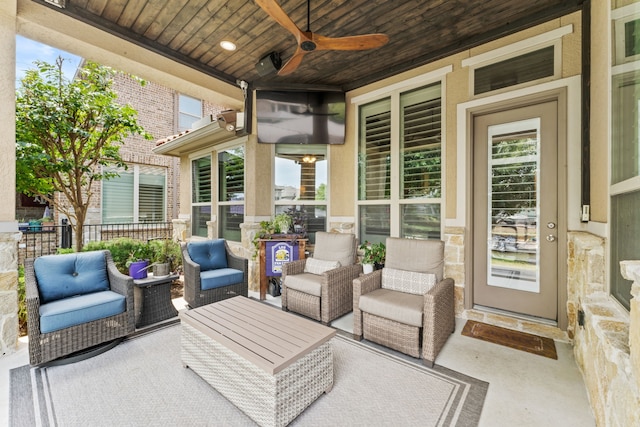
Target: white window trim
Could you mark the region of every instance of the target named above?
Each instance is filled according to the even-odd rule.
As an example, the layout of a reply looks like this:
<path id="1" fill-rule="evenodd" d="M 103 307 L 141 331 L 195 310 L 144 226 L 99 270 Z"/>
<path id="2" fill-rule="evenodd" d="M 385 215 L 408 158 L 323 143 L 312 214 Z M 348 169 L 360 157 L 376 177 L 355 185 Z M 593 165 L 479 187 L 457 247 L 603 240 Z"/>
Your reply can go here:
<path id="1" fill-rule="evenodd" d="M 139 212 L 139 200 L 140 190 L 139 186 L 140 178 L 140 164 L 127 164 L 128 169 L 127 172 L 133 173 L 133 223 L 140 223 Z M 166 193 L 168 186 L 168 176 L 165 170 L 164 177 L 164 189 Z M 104 179 L 101 183 L 101 204 L 104 193 Z M 166 200 L 165 205 L 163 210 L 166 222 L 167 215 L 166 208 Z M 101 207 L 101 223 L 103 220 L 103 213 Z"/>
<path id="2" fill-rule="evenodd" d="M 441 216 L 440 221 L 441 235 L 444 235 L 446 216 L 446 203 L 445 199 L 446 191 L 446 96 L 447 92 L 446 81 L 447 74 L 453 72 L 453 66 L 449 65 L 398 83 L 352 98 L 351 103 L 355 106 L 353 138 L 355 155 L 355 175 L 354 196 L 356 213 L 355 218 L 355 233 L 359 235 L 360 219 L 359 206 L 386 204 L 399 207 L 408 204 L 440 204 Z M 386 200 L 359 200 L 358 190 L 359 182 L 358 164 L 357 163 L 359 148 L 358 134 L 360 126 L 359 122 L 360 118 L 359 109 L 361 105 L 377 101 L 389 97 L 391 102 L 391 129 L 398 129 L 400 124 L 400 117 L 398 113 L 398 108 L 393 108 L 400 105 L 400 94 L 436 83 L 441 84 L 441 198 L 420 198 L 404 199 L 400 197 L 399 190 L 392 185 L 390 198 Z M 400 210 L 390 210 L 390 236 L 400 236 Z M 391 133 L 391 149 L 390 154 L 392 159 L 398 159 L 400 146 L 400 135 L 396 132 Z M 390 175 L 391 183 L 399 183 L 400 163 L 392 160 Z"/>
<path id="3" fill-rule="evenodd" d="M 476 98 L 501 93 L 561 78 L 562 74 L 562 37 L 569 34 L 573 33 L 573 25 L 570 24 L 551 31 L 480 54 L 461 60 L 462 67 L 469 67 L 469 97 Z M 494 90 L 480 94 L 475 94 L 475 86 L 474 77 L 476 69 L 520 56 L 535 51 L 545 48 L 550 46 L 554 46 L 554 74 L 543 78 L 525 82 Z"/>

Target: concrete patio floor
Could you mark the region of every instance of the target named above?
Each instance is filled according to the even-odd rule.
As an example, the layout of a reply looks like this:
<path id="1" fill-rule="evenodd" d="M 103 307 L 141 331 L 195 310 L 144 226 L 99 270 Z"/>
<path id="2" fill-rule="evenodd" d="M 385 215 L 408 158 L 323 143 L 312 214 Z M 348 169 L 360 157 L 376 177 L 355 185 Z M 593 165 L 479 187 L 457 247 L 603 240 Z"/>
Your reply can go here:
<path id="1" fill-rule="evenodd" d="M 456 319 L 456 331 L 449 339 L 436 360 L 436 364 L 485 381 L 490 383 L 479 425 L 484 427 L 505 426 L 531 427 L 542 426 L 585 427 L 596 426 L 581 374 L 575 362 L 570 344 L 556 341 L 558 361 L 460 335 L 465 319 Z M 17 352 L 0 358 L 0 425 L 8 425 L 9 401 L 9 369 L 28 364 L 27 338 L 20 338 Z M 353 315 L 348 314 L 331 323 L 333 327 L 352 333 Z M 267 302 L 279 307 L 280 299 L 267 295 Z M 174 303 L 179 310 L 184 309 L 186 305 L 182 299 L 174 299 Z M 250 292 L 250 296 L 258 298 L 256 293 Z"/>

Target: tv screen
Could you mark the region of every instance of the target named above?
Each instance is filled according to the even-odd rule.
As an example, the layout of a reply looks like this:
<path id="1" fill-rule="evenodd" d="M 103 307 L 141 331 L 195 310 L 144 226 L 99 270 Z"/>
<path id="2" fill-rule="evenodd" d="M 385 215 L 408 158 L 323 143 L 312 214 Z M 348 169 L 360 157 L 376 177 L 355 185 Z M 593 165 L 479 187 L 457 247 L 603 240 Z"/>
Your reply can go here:
<path id="1" fill-rule="evenodd" d="M 345 138 L 345 96 L 343 92 L 333 91 L 293 91 L 257 90 L 256 96 L 257 135 L 260 143 L 311 144 L 344 144 Z"/>

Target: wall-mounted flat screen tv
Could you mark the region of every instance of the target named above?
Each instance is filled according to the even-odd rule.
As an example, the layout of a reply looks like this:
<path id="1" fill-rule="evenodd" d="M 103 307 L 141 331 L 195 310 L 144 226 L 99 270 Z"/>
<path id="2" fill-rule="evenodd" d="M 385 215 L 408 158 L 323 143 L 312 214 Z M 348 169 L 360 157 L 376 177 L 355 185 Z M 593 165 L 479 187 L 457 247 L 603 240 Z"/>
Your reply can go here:
<path id="1" fill-rule="evenodd" d="M 257 135 L 259 143 L 312 144 L 345 144 L 345 94 L 339 91 L 257 90 L 256 96 Z"/>

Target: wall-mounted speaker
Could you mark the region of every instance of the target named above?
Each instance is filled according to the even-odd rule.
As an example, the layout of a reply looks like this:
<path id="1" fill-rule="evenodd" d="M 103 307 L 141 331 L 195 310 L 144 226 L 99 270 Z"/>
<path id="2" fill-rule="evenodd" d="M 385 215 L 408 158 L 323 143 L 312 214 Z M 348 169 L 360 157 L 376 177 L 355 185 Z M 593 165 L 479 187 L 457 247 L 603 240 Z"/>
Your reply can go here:
<path id="1" fill-rule="evenodd" d="M 270 52 L 270 53 L 261 58 L 255 66 L 256 70 L 261 77 L 276 73 L 280 69 L 282 65 L 282 61 L 278 52 Z"/>

